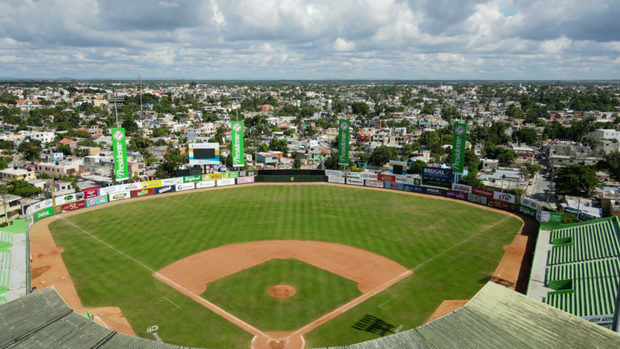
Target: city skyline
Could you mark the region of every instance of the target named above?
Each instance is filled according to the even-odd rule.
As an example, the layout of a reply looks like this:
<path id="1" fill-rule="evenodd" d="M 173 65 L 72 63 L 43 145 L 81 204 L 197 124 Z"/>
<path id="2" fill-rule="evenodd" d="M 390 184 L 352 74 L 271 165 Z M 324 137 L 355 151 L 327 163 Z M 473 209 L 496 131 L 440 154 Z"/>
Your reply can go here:
<path id="1" fill-rule="evenodd" d="M 0 77 L 20 79 L 134 79 L 139 72 L 145 80 L 168 79 L 209 80 L 543 80 L 614 80 L 620 78 L 620 4 L 616 1 L 499 1 L 341 1 L 334 3 L 319 1 L 140 1 L 131 2 L 90 0 L 77 2 L 65 1 L 5 1 L 0 6 Z"/>

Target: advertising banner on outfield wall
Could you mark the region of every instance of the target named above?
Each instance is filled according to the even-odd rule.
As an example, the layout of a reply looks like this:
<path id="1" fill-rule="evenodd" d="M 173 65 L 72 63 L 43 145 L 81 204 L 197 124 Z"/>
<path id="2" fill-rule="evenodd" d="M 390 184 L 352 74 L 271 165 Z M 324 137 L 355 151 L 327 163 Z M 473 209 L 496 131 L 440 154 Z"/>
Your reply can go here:
<path id="1" fill-rule="evenodd" d="M 182 183 L 184 184 L 179 184 L 175 186 L 176 191 L 183 191 L 195 189 L 195 184 L 193 183 Z"/>
<path id="2" fill-rule="evenodd" d="M 45 208 L 52 207 L 53 203 L 52 199 L 48 199 L 32 204 L 26 208 L 26 214 L 30 214 L 36 211 L 37 211 L 41 210 Z"/>
<path id="3" fill-rule="evenodd" d="M 163 194 L 173 192 L 177 191 L 176 190 L 176 186 L 174 185 L 169 185 L 160 187 L 157 188 L 153 188 L 154 192 L 154 194 Z"/>
<path id="4" fill-rule="evenodd" d="M 467 199 L 468 201 L 484 205 L 488 204 L 487 203 L 487 197 L 482 196 L 474 194 L 468 194 L 468 198 Z"/>
<path id="5" fill-rule="evenodd" d="M 345 178 L 340 176 L 328 176 L 328 182 L 331 183 L 335 183 L 344 184 L 345 182 Z"/>
<path id="6" fill-rule="evenodd" d="M 367 180 L 377 180 L 377 177 L 378 179 L 377 173 L 371 172 L 362 172 L 361 174 L 361 178 Z"/>
<path id="7" fill-rule="evenodd" d="M 76 210 L 86 207 L 85 202 L 84 200 L 78 200 L 80 201 L 76 201 L 62 205 L 61 206 L 62 211 L 64 212 Z"/>
<path id="8" fill-rule="evenodd" d="M 403 190 L 411 192 L 422 193 L 424 193 L 425 192 L 424 187 L 416 185 L 406 184 L 404 185 L 403 186 Z"/>
<path id="9" fill-rule="evenodd" d="M 109 201 L 114 201 L 128 199 L 131 197 L 131 192 L 127 191 L 123 191 L 121 192 L 117 192 L 109 194 Z"/>
<path id="10" fill-rule="evenodd" d="M 386 174 L 378 174 L 378 180 L 385 182 L 395 182 L 395 178 L 396 179 L 394 175 Z"/>
<path id="11" fill-rule="evenodd" d="M 425 192 L 426 194 L 442 196 L 446 196 L 446 190 L 442 189 L 427 187 L 425 187 Z"/>
<path id="12" fill-rule="evenodd" d="M 238 178 L 239 176 L 239 171 L 229 171 L 231 172 L 227 172 L 227 178 Z"/>
<path id="13" fill-rule="evenodd" d="M 146 188 L 144 189 L 140 189 L 131 191 L 131 197 L 136 198 L 136 197 L 140 197 L 152 195 L 154 194 L 154 189 L 152 188 Z"/>
<path id="14" fill-rule="evenodd" d="M 329 177 L 329 176 L 340 177 L 344 177 L 344 173 L 343 171 L 335 170 L 325 170 L 325 175 Z"/>
<path id="15" fill-rule="evenodd" d="M 162 183 L 161 186 L 172 186 L 183 183 L 183 177 L 175 177 L 173 178 L 161 179 Z"/>
<path id="16" fill-rule="evenodd" d="M 113 185 L 115 186 L 111 186 L 100 188 L 99 191 L 99 195 L 107 195 L 118 192 L 123 191 L 121 185 Z"/>
<path id="17" fill-rule="evenodd" d="M 374 180 L 365 180 L 365 186 L 379 188 L 383 188 L 384 185 L 382 181 Z"/>
<path id="18" fill-rule="evenodd" d="M 391 189 L 399 190 L 403 190 L 403 184 L 399 183 L 391 182 L 384 182 L 384 188 Z"/>
<path id="19" fill-rule="evenodd" d="M 153 180 L 149 181 L 143 182 L 143 188 L 150 189 L 150 188 L 154 188 L 162 186 L 162 180 Z"/>
<path id="20" fill-rule="evenodd" d="M 86 199 L 93 198 L 99 196 L 99 190 L 100 186 L 95 186 L 93 187 L 86 188 L 81 190 L 84 194 L 84 198 Z"/>
<path id="21" fill-rule="evenodd" d="M 521 206 L 529 207 L 530 208 L 536 211 L 540 211 L 542 208 L 541 204 L 537 201 L 532 199 L 530 199 L 524 196 L 523 195 L 520 199 L 520 202 Z"/>
<path id="22" fill-rule="evenodd" d="M 352 185 L 363 186 L 365 181 L 359 178 L 346 178 L 346 184 Z"/>
<path id="23" fill-rule="evenodd" d="M 121 191 L 128 191 L 142 189 L 144 188 L 144 182 L 136 182 L 132 183 L 129 183 L 121 185 Z"/>
<path id="24" fill-rule="evenodd" d="M 82 192 L 78 192 L 70 194 L 58 196 L 55 197 L 55 204 L 58 205 L 62 205 L 67 203 L 76 201 L 84 199 L 84 193 Z"/>
<path id="25" fill-rule="evenodd" d="M 462 191 L 456 190 L 447 190 L 446 192 L 446 196 L 450 198 L 460 199 L 465 200 L 467 200 L 467 195 L 468 193 Z"/>
<path id="26" fill-rule="evenodd" d="M 402 175 L 395 175 L 395 182 L 397 183 L 414 185 L 414 179 L 413 177 L 409 177 Z"/>
<path id="27" fill-rule="evenodd" d="M 233 167 L 244 167 L 244 148 L 243 121 L 231 121 L 231 149 L 232 163 Z"/>
<path id="28" fill-rule="evenodd" d="M 534 217 L 536 216 L 536 210 L 526 206 L 523 206 L 519 205 L 518 207 L 518 211 L 524 214 Z"/>
<path id="29" fill-rule="evenodd" d="M 101 195 L 103 196 L 99 196 L 85 199 L 86 205 L 86 207 L 90 207 L 109 202 L 108 201 L 108 196 L 106 195 Z"/>
<path id="30" fill-rule="evenodd" d="M 453 183 L 452 186 L 452 190 L 462 191 L 463 192 L 470 193 L 472 192 L 472 188 L 471 186 L 457 183 Z"/>
<path id="31" fill-rule="evenodd" d="M 237 184 L 244 184 L 253 183 L 254 181 L 254 177 L 252 176 L 246 176 L 244 177 L 238 177 L 237 180 Z"/>
<path id="32" fill-rule="evenodd" d="M 361 179 L 361 172 L 352 172 L 349 171 L 345 172 L 345 177 L 350 178 L 356 178 Z"/>
<path id="33" fill-rule="evenodd" d="M 216 184 L 218 187 L 221 186 L 227 186 L 234 185 L 235 183 L 235 179 L 225 178 L 227 179 L 222 179 L 217 181 Z"/>
<path id="34" fill-rule="evenodd" d="M 203 177 L 203 181 L 210 180 L 218 180 L 223 178 L 222 175 L 222 173 L 212 173 L 210 174 L 204 174 Z"/>
<path id="35" fill-rule="evenodd" d="M 511 194 L 494 191 L 493 198 L 495 200 L 497 200 L 509 203 L 514 204 L 516 200 L 516 196 Z"/>
<path id="36" fill-rule="evenodd" d="M 198 174 L 196 175 L 184 176 L 183 179 L 183 183 L 193 183 L 198 182 L 202 180 L 202 175 Z"/>
<path id="37" fill-rule="evenodd" d="M 503 209 L 510 209 L 510 205 L 511 206 L 508 202 L 506 202 L 499 200 L 493 199 L 489 199 L 488 202 L 488 206 L 490 206 Z"/>
<path id="38" fill-rule="evenodd" d="M 472 187 L 472 194 L 473 194 L 486 197 L 487 198 L 493 198 L 493 190 L 486 189 L 484 188 Z"/>
<path id="39" fill-rule="evenodd" d="M 215 187 L 217 181 L 211 180 L 207 181 L 203 181 L 195 183 L 195 188 L 197 189 L 204 188 Z"/>
<path id="40" fill-rule="evenodd" d="M 54 213 L 54 208 L 50 206 L 44 209 L 38 211 L 33 213 L 33 221 L 35 222 L 47 217 L 52 216 Z"/>

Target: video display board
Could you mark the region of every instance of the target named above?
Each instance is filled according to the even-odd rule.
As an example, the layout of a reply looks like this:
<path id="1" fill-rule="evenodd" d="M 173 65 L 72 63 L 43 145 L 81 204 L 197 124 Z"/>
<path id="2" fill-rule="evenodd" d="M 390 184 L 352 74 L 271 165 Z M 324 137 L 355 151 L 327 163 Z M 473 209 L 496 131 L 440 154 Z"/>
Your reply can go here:
<path id="1" fill-rule="evenodd" d="M 188 148 L 189 158 L 189 162 L 190 166 L 199 165 L 217 165 L 221 164 L 220 157 L 219 143 L 190 143 Z"/>

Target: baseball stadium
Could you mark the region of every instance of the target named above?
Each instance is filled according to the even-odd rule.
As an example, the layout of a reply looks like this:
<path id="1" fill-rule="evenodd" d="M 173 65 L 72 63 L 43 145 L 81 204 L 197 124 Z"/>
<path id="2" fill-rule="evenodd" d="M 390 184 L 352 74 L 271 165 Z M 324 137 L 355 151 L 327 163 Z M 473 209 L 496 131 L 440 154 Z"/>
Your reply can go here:
<path id="1" fill-rule="evenodd" d="M 416 183 L 401 175 L 313 170 L 279 170 L 206 174 L 86 189 L 82 192 L 37 203 L 27 210 L 27 220 L 19 225 L 27 237 L 26 295 L 0 305 L 0 347 L 178 348 L 183 347 L 226 348 L 349 348 L 510 347 L 572 346 L 618 347 L 620 340 L 617 330 L 617 267 L 611 271 L 616 290 L 608 295 L 611 317 L 603 327 L 549 301 L 540 301 L 524 295 L 531 284 L 530 265 L 542 249 L 534 204 L 526 199 L 457 184 L 448 189 Z M 620 255 L 618 219 L 604 226 L 609 247 L 601 258 L 612 260 Z M 561 227 L 550 225 L 545 232 Z"/>

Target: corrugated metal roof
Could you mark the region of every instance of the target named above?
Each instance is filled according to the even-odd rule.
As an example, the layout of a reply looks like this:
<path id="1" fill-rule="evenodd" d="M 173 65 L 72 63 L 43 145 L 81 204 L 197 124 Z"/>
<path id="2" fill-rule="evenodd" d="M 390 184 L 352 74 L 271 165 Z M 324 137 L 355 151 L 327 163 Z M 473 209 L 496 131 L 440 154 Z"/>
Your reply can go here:
<path id="1" fill-rule="evenodd" d="M 354 349 L 405 348 L 528 348 L 557 347 L 620 348 L 620 334 L 614 332 L 520 294 L 502 286 L 489 282 L 462 308 L 417 328 L 381 338 L 344 347 Z M 181 347 L 116 333 L 101 327 L 89 320 L 72 312 L 51 287 L 0 306 L 0 347 L 23 348 L 80 348 L 84 347 L 137 349 L 141 348 L 174 349 Z"/>

